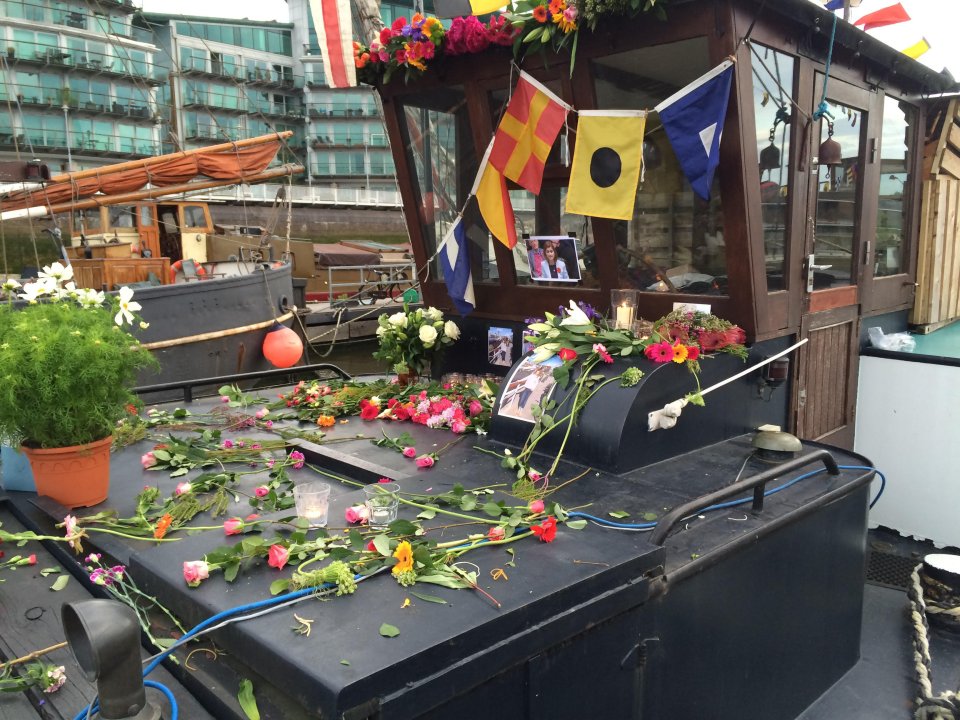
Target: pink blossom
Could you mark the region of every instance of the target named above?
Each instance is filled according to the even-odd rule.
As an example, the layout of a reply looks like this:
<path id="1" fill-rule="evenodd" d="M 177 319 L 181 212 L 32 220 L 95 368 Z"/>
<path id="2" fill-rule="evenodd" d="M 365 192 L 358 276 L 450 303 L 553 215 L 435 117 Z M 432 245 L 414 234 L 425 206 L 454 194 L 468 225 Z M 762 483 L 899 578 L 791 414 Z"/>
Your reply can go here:
<path id="1" fill-rule="evenodd" d="M 35 554 L 31 554 L 28 558 L 28 564 L 31 565 L 36 565 L 37 563 L 37 557 Z"/>
<path id="2" fill-rule="evenodd" d="M 227 439 L 223 441 L 222 446 L 225 449 L 229 449 L 233 448 L 234 444 L 232 440 Z"/>
<path id="3" fill-rule="evenodd" d="M 292 461 L 294 469 L 300 469 L 304 466 L 305 462 L 305 457 L 303 453 L 296 450 L 290 452 L 288 457 L 290 461 Z"/>
<path id="4" fill-rule="evenodd" d="M 183 575 L 185 580 L 190 587 L 195 587 L 199 586 L 201 582 L 209 577 L 209 565 L 204 561 L 201 560 L 197 561 L 187 561 L 183 563 Z"/>
<path id="5" fill-rule="evenodd" d="M 433 456 L 429 454 L 425 454 L 420 456 L 416 458 L 416 464 L 418 468 L 429 468 L 434 466 L 435 460 Z"/>
<path id="6" fill-rule="evenodd" d="M 281 545 L 275 544 L 270 546 L 268 553 L 268 565 L 281 570 L 286 564 L 289 558 L 289 549 Z"/>
<path id="7" fill-rule="evenodd" d="M 410 446 L 403 448 L 402 452 L 403 456 L 408 458 L 412 458 L 416 457 L 417 453 L 415 447 Z"/>
<path id="8" fill-rule="evenodd" d="M 177 485 L 174 492 L 175 495 L 178 496 L 188 493 L 192 492 L 192 484 L 189 482 L 182 482 Z"/>
<path id="9" fill-rule="evenodd" d="M 64 525 L 65 536 L 68 540 L 68 543 L 71 548 L 76 548 L 76 541 L 70 538 L 76 534 L 77 530 L 77 519 L 75 516 L 68 514 L 64 519 L 63 523 Z"/>
<path id="10" fill-rule="evenodd" d="M 268 429 L 273 427 L 273 421 L 271 420 L 266 420 L 264 424 L 265 427 L 268 428 Z"/>
<path id="11" fill-rule="evenodd" d="M 373 541 L 374 540 L 369 540 L 366 545 L 365 547 L 367 551 L 373 552 L 377 552 L 375 545 Z"/>
<path id="12" fill-rule="evenodd" d="M 479 414 L 483 411 L 483 406 L 479 401 L 474 399 L 469 403 L 468 410 L 470 416 L 475 416 Z"/>
<path id="13" fill-rule="evenodd" d="M 265 408 L 262 408 L 256 412 L 255 415 L 258 419 L 262 419 L 263 418 L 268 414 L 269 414 L 269 409 Z"/>
<path id="14" fill-rule="evenodd" d="M 530 501 L 529 508 L 530 512 L 534 514 L 538 514 L 543 512 L 545 506 L 543 500 L 539 500 Z"/>
<path id="15" fill-rule="evenodd" d="M 451 431 L 457 434 L 461 434 L 465 432 L 467 428 L 467 426 L 463 421 L 459 420 L 454 420 L 451 424 Z"/>
<path id="16" fill-rule="evenodd" d="M 157 464 L 157 459 L 152 451 L 146 453 L 141 456 L 141 464 L 144 469 L 147 469 Z"/>
<path id="17" fill-rule="evenodd" d="M 530 470 L 528 473 L 528 478 L 533 482 L 538 482 L 543 477 L 540 473 L 534 470 Z"/>
<path id="18" fill-rule="evenodd" d="M 220 397 L 221 402 L 224 403 L 228 403 L 230 402 L 230 398 L 228 396 L 224 395 Z"/>
<path id="19" fill-rule="evenodd" d="M 598 343 L 593 345 L 593 351 L 596 352 L 605 363 L 612 363 L 613 359 L 612 358 L 603 344 Z"/>
<path id="20" fill-rule="evenodd" d="M 505 535 L 505 529 L 501 526 L 494 526 L 489 529 L 487 536 L 488 540 L 496 541 L 504 539 Z"/>
<path id="21" fill-rule="evenodd" d="M 255 488 L 254 493 L 257 498 L 261 498 L 267 496 L 271 490 L 266 486 L 262 485 Z"/>
<path id="22" fill-rule="evenodd" d="M 365 523 L 369 520 L 369 509 L 364 505 L 349 506 L 345 511 L 345 518 L 347 522 L 352 524 Z"/>
<path id="23" fill-rule="evenodd" d="M 379 477 L 378 483 L 389 483 L 393 481 L 389 478 L 385 477 L 381 477 L 380 479 Z"/>
<path id="24" fill-rule="evenodd" d="M 240 518 L 231 518 L 224 522 L 223 526 L 226 535 L 234 535 L 239 534 L 243 531 L 244 523 Z"/>

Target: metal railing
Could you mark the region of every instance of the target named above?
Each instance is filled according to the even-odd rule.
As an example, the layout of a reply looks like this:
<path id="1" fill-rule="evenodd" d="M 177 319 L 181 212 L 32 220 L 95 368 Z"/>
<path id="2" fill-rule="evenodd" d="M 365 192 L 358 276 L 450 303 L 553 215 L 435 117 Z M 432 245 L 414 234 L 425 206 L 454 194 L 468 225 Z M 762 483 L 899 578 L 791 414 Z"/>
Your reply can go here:
<path id="1" fill-rule="evenodd" d="M 390 209 L 403 208 L 399 190 L 378 190 L 363 188 L 343 188 L 328 186 L 294 186 L 290 187 L 284 186 L 293 204 L 301 206 L 342 207 L 360 207 Z M 205 190 L 189 196 L 194 199 L 210 202 L 251 203 L 273 204 L 281 185 L 274 183 L 264 183 L 255 185 L 243 185 Z"/>

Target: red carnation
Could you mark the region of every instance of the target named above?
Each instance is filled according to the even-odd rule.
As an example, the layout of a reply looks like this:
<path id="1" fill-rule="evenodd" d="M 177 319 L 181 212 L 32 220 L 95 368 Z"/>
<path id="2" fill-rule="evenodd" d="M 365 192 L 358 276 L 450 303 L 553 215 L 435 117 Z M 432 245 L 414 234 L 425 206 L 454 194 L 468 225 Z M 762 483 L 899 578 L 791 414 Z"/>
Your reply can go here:
<path id="1" fill-rule="evenodd" d="M 542 542 L 551 542 L 555 539 L 556 533 L 556 519 L 552 516 L 550 516 L 540 524 L 531 527 L 531 532 Z"/>
<path id="2" fill-rule="evenodd" d="M 362 408 L 360 415 L 362 420 L 368 421 L 374 419 L 378 416 L 380 411 L 379 407 L 373 404 L 368 404 Z"/>

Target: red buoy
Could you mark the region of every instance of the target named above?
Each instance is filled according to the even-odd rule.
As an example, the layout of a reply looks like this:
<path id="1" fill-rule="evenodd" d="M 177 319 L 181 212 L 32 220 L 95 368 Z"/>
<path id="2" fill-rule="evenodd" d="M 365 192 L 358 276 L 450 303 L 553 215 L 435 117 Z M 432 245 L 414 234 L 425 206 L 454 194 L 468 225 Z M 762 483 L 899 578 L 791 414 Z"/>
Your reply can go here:
<path id="1" fill-rule="evenodd" d="M 263 354 L 270 363 L 278 368 L 289 368 L 299 361 L 303 353 L 303 344 L 301 339 L 293 330 L 278 323 L 274 323 L 264 339 L 263 346 Z"/>

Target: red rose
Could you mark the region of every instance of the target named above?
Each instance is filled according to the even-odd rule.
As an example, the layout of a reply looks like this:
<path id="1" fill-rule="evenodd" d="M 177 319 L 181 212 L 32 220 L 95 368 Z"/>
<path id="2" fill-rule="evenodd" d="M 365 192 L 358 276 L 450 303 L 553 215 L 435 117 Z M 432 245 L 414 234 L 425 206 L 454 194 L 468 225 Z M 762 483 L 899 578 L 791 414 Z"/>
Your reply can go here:
<path id="1" fill-rule="evenodd" d="M 289 558 L 289 549 L 275 544 L 270 546 L 268 553 L 268 565 L 281 570 L 286 564 Z"/>
<path id="2" fill-rule="evenodd" d="M 556 533 L 556 519 L 552 516 L 550 516 L 540 524 L 531 527 L 531 530 L 534 535 L 538 537 L 541 542 L 551 542 L 555 539 Z"/>
<path id="3" fill-rule="evenodd" d="M 380 410 L 378 406 L 371 404 L 369 404 L 362 408 L 360 416 L 362 420 L 368 421 L 376 419 L 379 414 Z"/>
<path id="4" fill-rule="evenodd" d="M 572 361 L 577 358 L 577 353 L 573 349 L 569 348 L 561 348 L 558 354 L 561 360 L 565 362 Z"/>

